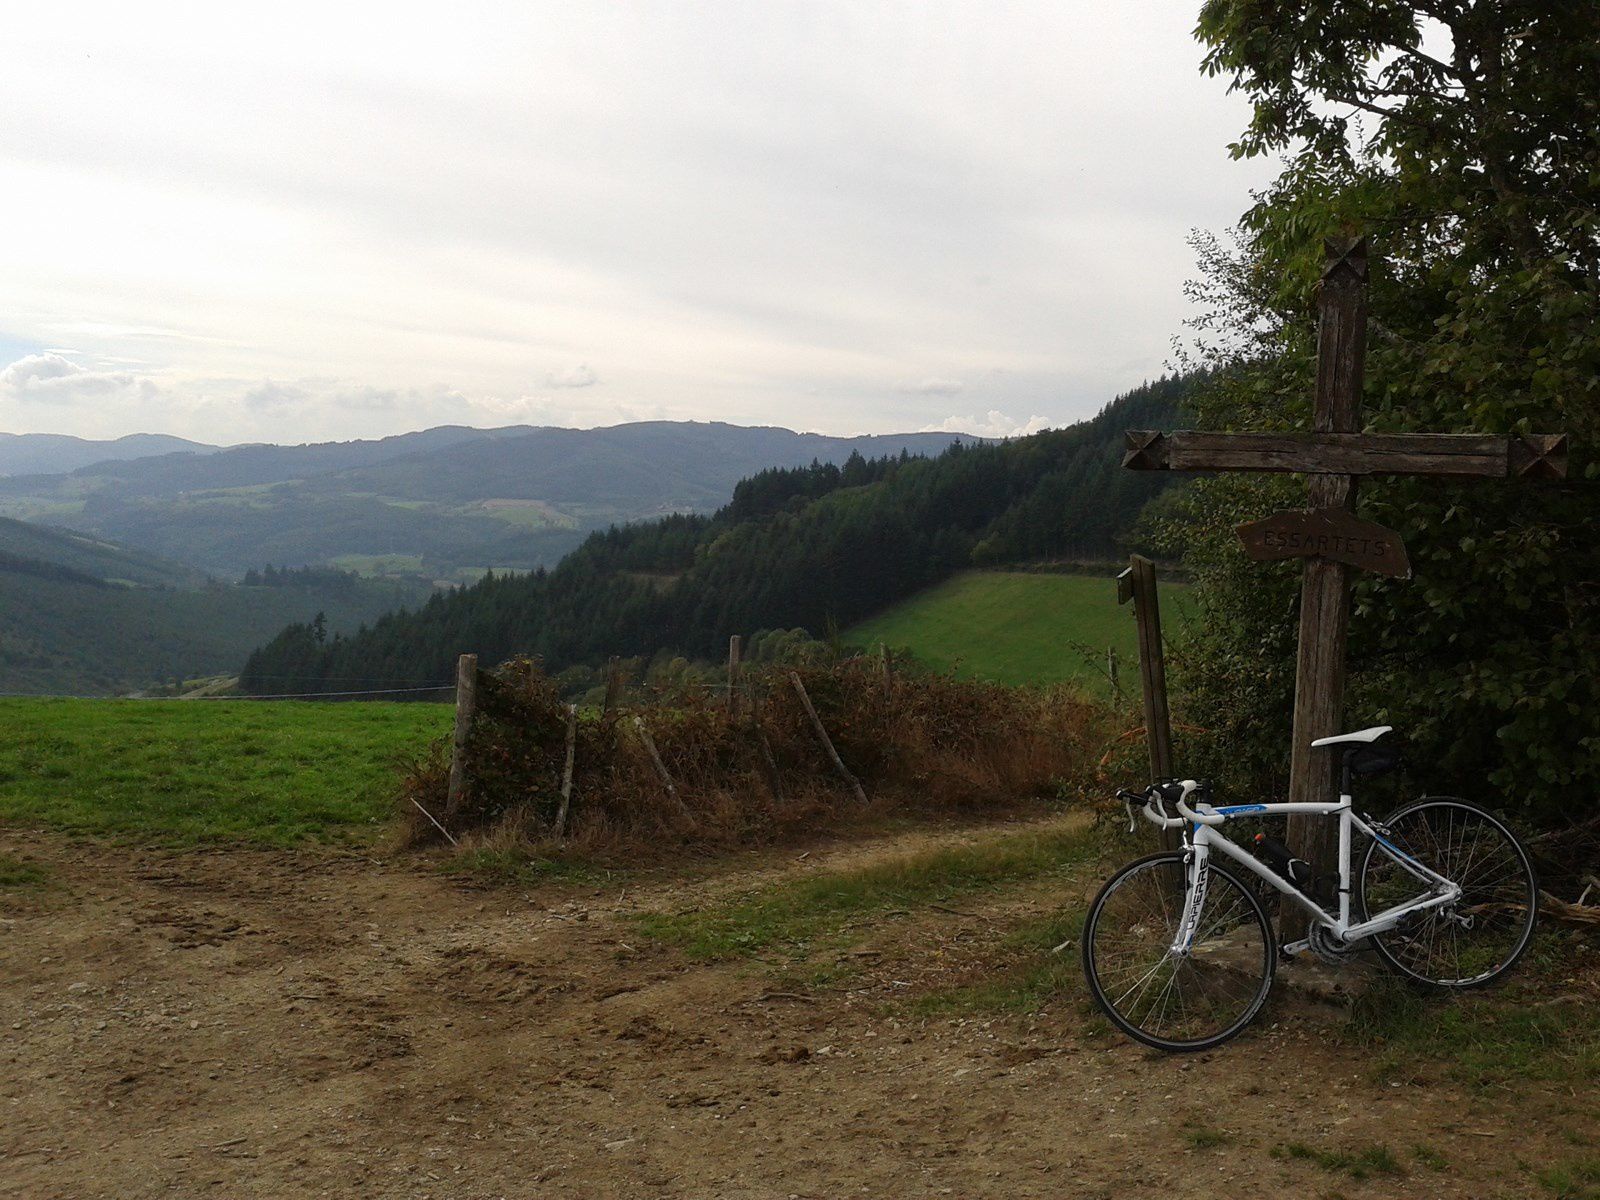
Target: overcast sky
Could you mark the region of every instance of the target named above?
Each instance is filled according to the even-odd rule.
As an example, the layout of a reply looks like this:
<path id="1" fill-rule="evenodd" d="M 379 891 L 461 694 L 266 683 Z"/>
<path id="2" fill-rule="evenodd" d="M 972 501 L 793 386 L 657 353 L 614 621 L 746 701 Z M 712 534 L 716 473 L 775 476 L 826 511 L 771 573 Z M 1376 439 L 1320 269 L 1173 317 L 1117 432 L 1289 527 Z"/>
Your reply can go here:
<path id="1" fill-rule="evenodd" d="M 151 430 L 222 442 L 370 437 L 439 423 L 596 425 L 651 418 L 708 419 L 844 433 L 946 428 L 996 434 L 1075 421 L 1164 367 L 1186 311 L 1180 285 L 1194 272 L 1187 231 L 1231 226 L 1272 166 L 1229 161 L 1225 147 L 1247 123 L 1244 101 L 1198 71 L 1194 0 L 1057 0 L 1045 3 L 708 3 L 240 5 L 208 4 L 26 4 L 7 9 L 0 105 L 0 430 L 106 437 Z"/>

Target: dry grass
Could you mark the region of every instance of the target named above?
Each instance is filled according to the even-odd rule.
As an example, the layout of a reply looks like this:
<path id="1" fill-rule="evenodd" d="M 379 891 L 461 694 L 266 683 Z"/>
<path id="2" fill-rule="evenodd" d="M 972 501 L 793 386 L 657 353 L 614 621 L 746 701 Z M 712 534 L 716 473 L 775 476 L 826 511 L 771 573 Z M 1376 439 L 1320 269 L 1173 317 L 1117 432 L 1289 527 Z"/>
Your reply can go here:
<path id="1" fill-rule="evenodd" d="M 836 748 L 870 798 L 865 810 L 834 771 L 784 667 L 749 672 L 734 716 L 724 695 L 698 690 L 657 693 L 649 703 L 624 710 L 579 712 L 570 827 L 558 844 L 554 828 L 564 756 L 566 706 L 536 663 L 517 659 L 479 677 L 480 701 L 470 741 L 471 780 L 465 801 L 447 811 L 448 745 L 442 741 L 409 772 L 400 799 L 408 842 L 427 845 L 441 837 L 412 801 L 432 812 L 474 853 L 538 855 L 560 851 L 644 856 L 687 846 L 732 846 L 898 811 L 941 813 L 1003 810 L 1029 798 L 1070 798 L 1096 781 L 1104 752 L 1119 731 L 1118 715 L 1069 687 L 1043 690 L 1013 688 L 931 675 L 888 674 L 876 659 L 851 658 L 798 672 Z M 675 800 L 657 774 L 633 721 L 642 719 L 674 785 Z"/>

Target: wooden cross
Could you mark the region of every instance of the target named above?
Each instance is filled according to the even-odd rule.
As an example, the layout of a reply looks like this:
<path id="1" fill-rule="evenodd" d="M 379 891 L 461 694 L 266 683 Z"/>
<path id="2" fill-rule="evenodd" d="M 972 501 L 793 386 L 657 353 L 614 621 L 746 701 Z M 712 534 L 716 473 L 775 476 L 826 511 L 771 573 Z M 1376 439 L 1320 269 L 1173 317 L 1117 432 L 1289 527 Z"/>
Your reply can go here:
<path id="1" fill-rule="evenodd" d="M 1336 799 L 1335 756 L 1311 749 L 1312 740 L 1341 732 L 1351 572 L 1354 565 L 1409 577 L 1409 564 L 1398 534 L 1354 517 L 1358 478 L 1368 475 L 1420 475 L 1448 477 L 1558 479 L 1566 476 L 1567 435 L 1361 434 L 1359 412 L 1365 357 L 1368 270 L 1366 238 L 1329 241 L 1318 294 L 1319 320 L 1313 427 L 1310 433 L 1128 432 L 1124 467 L 1137 470 L 1263 471 L 1309 473 L 1310 510 L 1277 515 L 1239 527 L 1248 552 L 1255 558 L 1304 557 L 1289 797 L 1290 802 L 1325 802 Z M 1313 817 L 1290 817 L 1290 845 L 1320 873 L 1330 871 L 1335 852 L 1333 823 Z"/>

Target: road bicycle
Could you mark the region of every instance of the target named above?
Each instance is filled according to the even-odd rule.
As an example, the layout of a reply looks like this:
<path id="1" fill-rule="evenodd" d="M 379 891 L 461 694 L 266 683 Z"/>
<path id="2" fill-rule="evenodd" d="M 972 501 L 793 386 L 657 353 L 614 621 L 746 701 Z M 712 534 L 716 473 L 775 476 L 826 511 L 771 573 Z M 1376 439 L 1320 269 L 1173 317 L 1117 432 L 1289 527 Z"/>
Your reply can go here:
<path id="1" fill-rule="evenodd" d="M 1400 756 L 1382 740 L 1392 727 L 1380 726 L 1311 742 L 1342 752 L 1340 796 L 1336 802 L 1213 805 L 1208 782 L 1165 780 L 1141 792 L 1119 791 L 1134 828 L 1136 806 L 1158 828 L 1182 830 L 1183 849 L 1149 855 L 1124 866 L 1105 883 L 1087 913 L 1082 939 L 1083 965 L 1090 992 L 1112 1022 L 1135 1040 L 1166 1051 L 1199 1051 L 1216 1046 L 1241 1032 L 1259 1013 L 1270 990 L 1280 951 L 1259 889 L 1248 886 L 1230 864 L 1237 864 L 1309 914 L 1308 937 L 1281 948 L 1285 955 L 1308 953 L 1334 963 L 1369 947 L 1391 969 L 1411 980 L 1445 990 L 1485 985 L 1512 967 L 1531 941 L 1538 915 L 1538 886 L 1528 853 L 1504 823 L 1478 806 L 1450 797 L 1429 797 L 1404 805 L 1381 822 L 1355 812 L 1351 779 L 1394 769 Z M 1321 878 L 1277 840 L 1258 833 L 1247 850 L 1221 831 L 1232 820 L 1312 813 L 1338 821 L 1337 872 Z M 1366 839 L 1358 870 L 1352 874 L 1352 840 L 1357 833 Z"/>

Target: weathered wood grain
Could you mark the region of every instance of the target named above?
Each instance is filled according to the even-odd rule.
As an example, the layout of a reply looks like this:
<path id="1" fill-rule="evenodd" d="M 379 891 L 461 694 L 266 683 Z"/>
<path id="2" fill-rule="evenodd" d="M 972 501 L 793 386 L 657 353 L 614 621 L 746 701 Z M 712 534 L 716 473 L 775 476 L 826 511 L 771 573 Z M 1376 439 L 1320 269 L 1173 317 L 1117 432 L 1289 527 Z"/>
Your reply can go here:
<path id="1" fill-rule="evenodd" d="M 577 706 L 569 703 L 566 707 L 565 744 L 565 756 L 560 791 L 560 803 L 554 826 L 555 837 L 560 838 L 565 837 L 574 778 L 577 723 Z"/>
<path id="2" fill-rule="evenodd" d="M 1250 558 L 1259 562 L 1318 556 L 1394 577 L 1409 578 L 1412 570 L 1401 535 L 1376 523 L 1359 520 L 1342 508 L 1281 511 L 1262 520 L 1241 524 L 1236 530 Z"/>
<path id="3" fill-rule="evenodd" d="M 1152 560 L 1137 554 L 1130 556 L 1130 566 L 1118 576 L 1118 603 L 1134 602 L 1144 721 L 1151 778 L 1153 782 L 1172 778 L 1174 774 L 1170 718 L 1155 568 Z M 1163 849 L 1175 849 L 1181 841 L 1176 830 L 1161 830 L 1159 835 Z"/>
<path id="4" fill-rule="evenodd" d="M 1289 801 L 1325 803 L 1338 798 L 1331 754 L 1311 749 L 1312 740 L 1338 733 L 1343 722 L 1351 567 L 1342 562 L 1314 556 L 1303 567 L 1290 771 Z M 1319 288 L 1318 360 L 1313 423 L 1316 434 L 1339 436 L 1358 431 L 1367 317 L 1366 239 L 1326 245 L 1328 263 Z M 1320 875 L 1336 869 L 1337 824 L 1323 817 L 1301 815 L 1288 818 L 1288 845 Z M 1358 481 L 1353 474 L 1315 475 L 1309 486 L 1311 508 L 1340 511 L 1353 519 Z M 1280 936 L 1294 940 L 1304 935 L 1309 923 L 1302 908 L 1286 904 L 1280 917 Z"/>
<path id="5" fill-rule="evenodd" d="M 456 686 L 456 705 L 445 813 L 446 820 L 455 815 L 464 799 L 468 789 L 467 751 L 476 702 L 477 654 L 462 654 L 458 659 Z"/>
<path id="6" fill-rule="evenodd" d="M 1510 472 L 1512 438 L 1480 435 L 1432 434 L 1375 434 L 1354 432 L 1219 433 L 1200 431 L 1130 431 L 1124 465 L 1131 469 L 1192 471 L 1239 470 L 1273 473 L 1323 473 L 1365 475 L 1401 474 L 1459 477 L 1505 478 Z"/>

